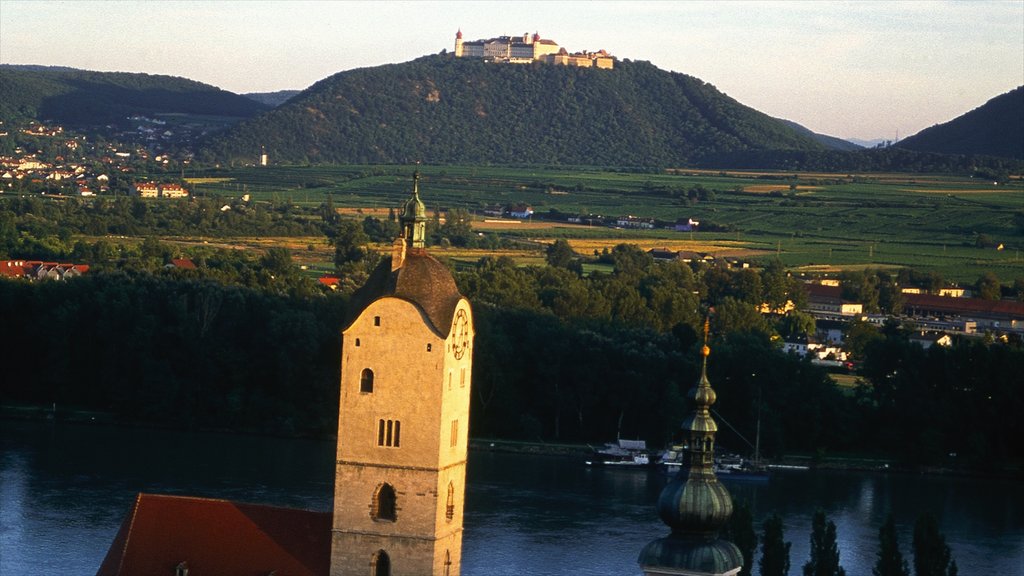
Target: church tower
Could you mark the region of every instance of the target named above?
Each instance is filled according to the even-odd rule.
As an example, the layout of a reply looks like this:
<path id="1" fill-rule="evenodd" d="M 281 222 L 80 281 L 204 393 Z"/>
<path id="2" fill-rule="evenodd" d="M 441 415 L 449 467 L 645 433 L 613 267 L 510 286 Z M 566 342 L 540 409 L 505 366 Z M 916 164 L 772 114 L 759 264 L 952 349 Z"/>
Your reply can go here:
<path id="1" fill-rule="evenodd" d="M 395 241 L 391 257 L 385 258 L 351 299 L 355 316 L 342 334 L 341 384 L 332 542 L 331 575 L 432 575 L 456 576 L 460 570 L 474 327 L 469 302 L 461 296 L 448 269 L 425 251 L 426 211 L 418 192 L 419 174 L 414 176 L 412 193 L 401 213 L 402 235 Z"/>
<path id="2" fill-rule="evenodd" d="M 716 395 L 706 375 L 707 358 L 711 352 L 708 346 L 708 321 L 704 328 L 704 344 L 702 348 L 702 366 L 700 379 L 688 395 L 693 408 L 681 425 L 685 443 L 680 470 L 661 492 L 657 505 L 659 516 L 671 529 L 671 535 L 650 542 L 640 553 L 638 561 L 645 576 L 735 576 L 743 566 L 742 554 L 735 544 L 718 538 L 719 531 L 729 520 L 733 507 L 729 492 L 718 480 L 713 471 L 714 445 L 717 425 L 710 414 L 710 406 L 716 402 Z"/>
<path id="3" fill-rule="evenodd" d="M 455 57 L 463 57 L 463 35 L 460 28 L 456 35 L 454 50 Z"/>

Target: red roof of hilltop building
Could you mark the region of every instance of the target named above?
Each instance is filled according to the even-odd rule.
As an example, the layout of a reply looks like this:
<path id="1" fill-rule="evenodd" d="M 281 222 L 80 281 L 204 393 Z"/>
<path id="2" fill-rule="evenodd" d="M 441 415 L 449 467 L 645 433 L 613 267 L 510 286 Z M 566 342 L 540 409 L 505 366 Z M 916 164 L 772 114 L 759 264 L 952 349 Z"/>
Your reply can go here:
<path id="1" fill-rule="evenodd" d="M 186 573 L 190 576 L 244 576 L 274 574 L 281 576 L 327 576 L 330 570 L 331 513 L 291 509 L 213 499 L 140 493 L 114 540 L 96 576 L 144 576 Z"/>

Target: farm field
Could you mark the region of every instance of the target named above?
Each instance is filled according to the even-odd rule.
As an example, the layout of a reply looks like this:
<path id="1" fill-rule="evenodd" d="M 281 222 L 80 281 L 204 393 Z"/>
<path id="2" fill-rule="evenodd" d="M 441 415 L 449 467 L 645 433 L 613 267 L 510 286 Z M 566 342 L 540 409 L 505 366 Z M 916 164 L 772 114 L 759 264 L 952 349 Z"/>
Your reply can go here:
<path id="1" fill-rule="evenodd" d="M 647 248 L 667 248 L 752 258 L 775 257 L 796 270 L 823 272 L 870 267 L 910 267 L 937 272 L 952 281 L 972 282 L 985 272 L 993 272 L 1005 283 L 1024 276 L 1024 230 L 1014 214 L 1024 211 L 1024 181 L 1017 177 L 1000 184 L 968 177 L 927 174 L 870 174 L 790 173 L 672 169 L 657 173 L 604 172 L 598 169 L 420 166 L 422 195 L 430 211 L 457 208 L 481 211 L 488 206 L 528 203 L 536 211 L 533 221 L 513 224 L 479 216 L 474 228 L 542 244 L 564 237 L 583 255 L 625 241 Z M 196 195 L 250 196 L 255 200 L 317 206 L 328 198 L 346 215 L 383 217 L 407 198 L 414 166 L 274 166 L 262 168 L 213 169 L 185 175 L 197 179 Z M 688 217 L 717 232 L 680 233 L 665 229 L 631 230 L 565 224 L 565 215 L 638 216 L 668 223 Z M 562 223 L 546 220 L 561 217 Z"/>

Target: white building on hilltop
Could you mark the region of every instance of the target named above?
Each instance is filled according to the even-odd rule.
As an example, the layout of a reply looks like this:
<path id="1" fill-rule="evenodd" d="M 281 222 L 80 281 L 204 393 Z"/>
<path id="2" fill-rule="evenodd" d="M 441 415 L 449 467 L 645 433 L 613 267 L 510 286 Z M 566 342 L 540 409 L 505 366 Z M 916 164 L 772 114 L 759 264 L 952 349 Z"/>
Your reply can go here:
<path id="1" fill-rule="evenodd" d="M 543 39 L 537 32 L 532 35 L 525 33 L 521 36 L 501 36 L 489 39 L 470 41 L 464 41 L 461 29 L 456 34 L 454 53 L 456 57 L 479 58 L 491 61 L 514 63 L 525 63 L 540 62 L 552 64 L 611 69 L 614 65 L 614 57 L 603 50 L 596 52 L 583 52 L 570 54 L 553 40 Z"/>

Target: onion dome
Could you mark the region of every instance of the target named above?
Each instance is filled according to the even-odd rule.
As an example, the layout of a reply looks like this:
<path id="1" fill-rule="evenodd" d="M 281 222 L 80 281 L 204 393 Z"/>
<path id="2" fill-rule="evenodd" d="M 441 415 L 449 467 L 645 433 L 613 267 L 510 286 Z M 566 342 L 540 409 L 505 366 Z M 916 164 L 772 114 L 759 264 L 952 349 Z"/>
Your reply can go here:
<path id="1" fill-rule="evenodd" d="M 537 42 L 541 40 L 541 37 L 538 32 L 535 32 L 535 33 L 532 38 L 533 42 Z"/>
<path id="2" fill-rule="evenodd" d="M 419 196 L 418 188 L 419 180 L 418 170 L 413 177 L 413 188 L 411 196 L 404 205 L 400 218 L 402 229 L 402 236 L 410 247 L 417 248 L 423 248 L 425 244 L 426 214 L 426 208 Z"/>
<path id="3" fill-rule="evenodd" d="M 463 37 L 463 33 L 462 35 L 461 29 L 458 29 L 456 36 L 456 39 L 462 39 Z"/>
<path id="4" fill-rule="evenodd" d="M 710 349 L 707 345 L 708 325 L 706 320 L 700 380 L 687 394 L 694 407 L 681 424 L 681 430 L 685 444 L 682 448 L 683 459 L 678 473 L 663 489 L 658 499 L 657 508 L 660 519 L 673 530 L 668 537 L 652 541 L 641 552 L 638 562 L 647 574 L 725 574 L 742 567 L 742 556 L 738 548 L 730 542 L 718 539 L 718 531 L 727 524 L 733 510 L 731 495 L 714 474 L 714 443 L 717 426 L 710 413 L 710 406 L 716 402 L 716 395 L 709 382 L 706 369 Z"/>

